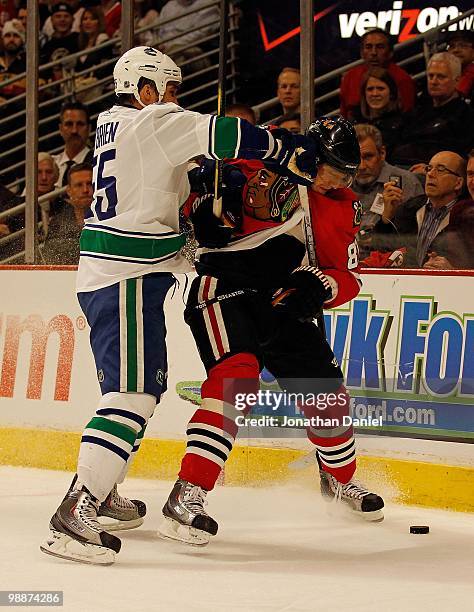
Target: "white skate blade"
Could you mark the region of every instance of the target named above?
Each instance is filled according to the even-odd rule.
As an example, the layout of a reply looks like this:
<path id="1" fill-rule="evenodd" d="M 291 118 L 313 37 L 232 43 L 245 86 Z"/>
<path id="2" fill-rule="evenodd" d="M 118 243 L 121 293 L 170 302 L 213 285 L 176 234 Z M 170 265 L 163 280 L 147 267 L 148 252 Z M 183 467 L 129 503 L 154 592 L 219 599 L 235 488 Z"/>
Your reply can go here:
<path id="1" fill-rule="evenodd" d="M 190 545 L 197 546 L 204 546 L 209 543 L 211 535 L 204 531 L 178 523 L 179 522 L 165 516 L 158 529 L 158 535 L 163 538 L 183 542 Z"/>
<path id="2" fill-rule="evenodd" d="M 381 522 L 384 520 L 384 516 L 383 509 L 376 510 L 371 512 L 364 512 L 351 509 L 352 513 L 362 517 L 365 521 L 370 522 Z"/>
<path id="3" fill-rule="evenodd" d="M 337 501 L 333 498 L 328 498 L 323 496 L 326 506 L 326 513 L 330 516 L 337 516 L 341 517 L 350 515 L 359 517 L 368 522 L 382 522 L 384 518 L 383 508 L 370 512 L 363 512 L 352 507 L 347 502 L 341 501 Z"/>
<path id="4" fill-rule="evenodd" d="M 104 516 L 98 516 L 97 519 L 101 526 L 105 528 L 103 529 L 108 532 L 115 531 L 127 530 L 136 528 L 142 525 L 145 520 L 141 517 L 133 520 L 127 521 L 121 521 L 110 517 Z"/>
<path id="5" fill-rule="evenodd" d="M 110 565 L 114 563 L 115 559 L 115 553 L 113 550 L 100 546 L 80 542 L 72 538 L 65 534 L 52 530 L 48 539 L 40 546 L 40 550 L 45 553 L 56 557 L 86 564 L 101 565 Z"/>

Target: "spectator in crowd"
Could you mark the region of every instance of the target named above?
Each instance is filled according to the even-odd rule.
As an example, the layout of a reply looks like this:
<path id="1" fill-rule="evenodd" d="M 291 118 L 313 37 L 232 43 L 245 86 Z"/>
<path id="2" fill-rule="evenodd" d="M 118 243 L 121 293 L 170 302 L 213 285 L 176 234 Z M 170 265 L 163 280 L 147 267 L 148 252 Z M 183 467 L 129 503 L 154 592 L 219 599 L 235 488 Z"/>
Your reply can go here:
<path id="1" fill-rule="evenodd" d="M 467 188 L 471 199 L 474 203 L 474 149 L 472 149 L 469 154 L 468 159 L 466 179 Z"/>
<path id="2" fill-rule="evenodd" d="M 225 114 L 229 117 L 235 117 L 243 119 L 247 121 L 253 125 L 256 125 L 257 118 L 255 113 L 252 107 L 248 105 L 241 103 L 236 103 L 227 105 Z"/>
<path id="3" fill-rule="evenodd" d="M 201 39 L 218 31 L 219 27 L 219 18 L 220 12 L 218 6 L 211 6 L 189 15 L 182 15 L 191 10 L 197 9 L 204 5 L 208 4 L 208 0 L 169 0 L 162 8 L 159 19 L 162 24 L 158 31 L 159 40 L 163 42 L 159 46 L 160 50 L 171 56 L 176 63 L 183 69 L 184 62 L 184 72 L 194 72 L 211 66 L 210 58 L 202 58 L 189 64 L 189 60 L 203 53 L 205 49 L 201 43 Z M 198 23 L 201 27 L 197 30 L 194 29 Z M 167 24 L 163 22 L 172 19 Z"/>
<path id="4" fill-rule="evenodd" d="M 469 152 L 466 177 L 467 188 L 469 193 L 469 199 L 460 201 L 453 210 L 447 230 L 434 241 L 423 268 L 438 269 L 474 269 L 474 153 L 474 149 Z"/>
<path id="5" fill-rule="evenodd" d="M 73 17 L 71 28 L 71 32 L 79 32 L 80 28 L 80 21 L 81 17 L 84 7 L 80 6 L 79 0 L 62 0 L 61 4 L 65 4 L 69 6 L 69 11 Z M 43 25 L 42 29 L 42 33 L 48 40 L 54 37 L 55 29 L 51 13 L 49 14 Z"/>
<path id="6" fill-rule="evenodd" d="M 399 93 L 396 83 L 386 69 L 376 66 L 369 68 L 362 81 L 360 106 L 354 110 L 353 123 L 372 124 L 381 132 L 388 159 L 394 145 L 399 138 L 404 119 L 400 109 Z"/>
<path id="7" fill-rule="evenodd" d="M 92 174 L 92 166 L 87 163 L 73 165 L 67 173 L 66 205 L 51 220 L 42 253 L 44 262 L 48 264 L 76 265 L 79 260 L 80 249 L 79 244 L 80 234 L 84 225 L 84 218 L 86 210 L 90 207 L 93 197 Z"/>
<path id="8" fill-rule="evenodd" d="M 17 14 L 17 18 L 21 23 L 26 34 L 27 24 L 27 0 L 24 0 L 20 3 Z"/>
<path id="9" fill-rule="evenodd" d="M 433 55 L 429 61 L 427 69 L 428 92 L 429 96 L 428 100 L 420 104 L 406 121 L 404 130 L 401 135 L 401 144 L 396 146 L 393 152 L 392 159 L 400 165 L 411 166 L 416 165 L 416 170 L 420 169 L 419 164 L 425 163 L 443 147 L 460 155 L 466 155 L 474 144 L 474 112 L 459 95 L 456 89 L 461 73 L 461 63 L 459 59 L 450 53 L 444 52 Z"/>
<path id="10" fill-rule="evenodd" d="M 353 68 L 344 74 L 340 88 L 340 112 L 345 117 L 351 119 L 356 108 L 360 103 L 362 80 L 370 67 L 378 66 L 386 69 L 397 85 L 399 93 L 401 110 L 406 113 L 414 108 L 416 91 L 415 83 L 408 73 L 393 62 L 393 51 L 390 36 L 383 30 L 376 27 L 367 31 L 361 38 L 361 57 L 365 62 Z"/>
<path id="11" fill-rule="evenodd" d="M 18 21 L 20 21 L 23 27 L 25 34 L 25 38 L 26 40 L 27 20 L 27 0 L 22 0 L 19 5 L 17 16 Z M 39 40 L 38 39 L 40 49 L 42 48 L 48 39 L 48 37 L 40 30 L 38 34 Z"/>
<path id="12" fill-rule="evenodd" d="M 437 251 L 437 245 L 443 242 L 447 233 L 453 229 L 452 225 L 458 217 L 455 228 L 462 231 L 462 224 L 459 224 L 459 218 L 463 218 L 472 208 L 470 203 L 460 201 L 466 173 L 466 162 L 459 154 L 449 151 L 441 151 L 432 157 L 427 167 L 425 190 L 425 194 L 410 199 L 401 207 L 395 198 L 385 198 L 383 214 L 376 227 L 377 235 L 373 238 L 380 250 L 393 250 L 406 246 L 407 252 L 405 263 L 406 267 L 423 267 L 428 260 L 432 259 L 429 254 Z M 466 239 L 472 242 L 471 225 L 467 225 Z"/>
<path id="13" fill-rule="evenodd" d="M 457 85 L 457 91 L 465 98 L 472 100 L 474 95 L 474 31 L 470 30 L 458 30 L 453 32 L 449 33 L 447 50 L 454 55 L 461 61 L 462 69 L 462 73 L 459 81 Z"/>
<path id="14" fill-rule="evenodd" d="M 406 201 L 423 194 L 423 188 L 420 182 L 413 173 L 387 163 L 386 158 L 386 151 L 381 133 L 375 126 L 367 124 L 357 124 L 355 128 L 360 147 L 361 161 L 359 168 L 352 186 L 353 191 L 359 196 L 362 206 L 361 230 L 364 230 L 365 241 L 369 240 L 371 231 L 375 228 L 381 217 L 383 211 L 385 199 L 398 205 L 403 205 Z"/>
<path id="15" fill-rule="evenodd" d="M 285 67 L 280 73 L 277 80 L 277 96 L 282 107 L 283 114 L 295 113 L 300 111 L 300 72 L 298 69 L 290 67 Z"/>
<path id="16" fill-rule="evenodd" d="M 144 27 L 150 26 L 150 28 L 136 35 L 136 44 L 143 46 L 152 46 L 156 43 L 157 35 L 156 26 L 159 19 L 159 13 L 156 9 L 155 2 L 152 0 L 139 0 L 134 2 L 135 14 L 135 29 L 136 31 Z M 151 28 L 155 25 L 155 30 Z"/>
<path id="17" fill-rule="evenodd" d="M 72 165 L 87 162 L 92 162 L 92 151 L 88 145 L 88 141 L 90 129 L 90 118 L 86 107 L 81 102 L 67 102 L 61 107 L 59 130 L 65 144 L 64 150 L 58 154 L 53 156 L 59 168 L 59 176 L 57 182 L 58 187 L 66 185 L 67 177 L 67 172 Z"/>
<path id="18" fill-rule="evenodd" d="M 16 0 L 1 0 L 0 5 L 0 30 L 6 22 L 16 17 L 17 17 L 17 9 L 16 4 L 17 4 Z"/>
<path id="19" fill-rule="evenodd" d="M 105 20 L 103 11 L 100 6 L 93 6 L 87 8 L 83 11 L 80 24 L 79 39 L 79 50 L 85 50 L 90 49 L 110 39 L 105 30 Z M 83 70 L 99 63 L 103 57 L 104 49 L 93 54 L 83 55 L 78 58 L 76 70 Z"/>
<path id="20" fill-rule="evenodd" d="M 26 56 L 24 50 L 25 36 L 25 32 L 20 21 L 16 19 L 12 19 L 4 24 L 2 32 L 2 38 L 3 50 L 0 54 L 0 102 L 24 93 L 26 89 L 26 82 L 24 78 L 8 85 L 1 87 L 1 82 L 11 79 L 16 75 L 20 75 L 26 71 Z"/>
<path id="21" fill-rule="evenodd" d="M 111 38 L 117 33 L 120 28 L 121 22 L 121 3 L 117 0 L 102 0 L 101 5 L 103 10 L 105 21 L 105 30 L 108 36 Z"/>
<path id="22" fill-rule="evenodd" d="M 51 11 L 51 21 L 53 29 L 52 35 L 42 48 L 41 57 L 41 63 L 47 63 L 65 58 L 79 50 L 78 42 L 79 36 L 78 32 L 72 31 L 73 23 L 73 9 L 68 3 L 62 2 L 53 5 Z M 56 81 L 61 79 L 65 76 L 65 72 L 71 72 L 74 68 L 75 60 L 71 60 L 65 59 L 64 62 L 52 68 L 50 72 L 45 76 L 51 80 Z"/>
<path id="23" fill-rule="evenodd" d="M 76 99 L 84 103 L 96 99 L 102 92 L 103 88 L 101 85 L 93 87 L 96 82 L 110 73 L 110 67 L 95 69 L 93 68 L 112 56 L 112 48 L 93 50 L 96 46 L 108 41 L 109 37 L 105 31 L 105 21 L 103 12 L 101 6 L 92 6 L 83 10 L 81 21 L 78 44 L 80 50 L 87 51 L 84 55 L 80 55 L 77 59 L 75 67 L 75 72 L 83 72 L 90 69 L 89 73 L 78 75 L 75 80 Z"/>
<path id="24" fill-rule="evenodd" d="M 301 133 L 301 118 L 300 113 L 287 113 L 272 123 L 277 126 L 288 130 L 293 133 Z"/>
<path id="25" fill-rule="evenodd" d="M 46 152 L 40 152 L 38 155 L 38 198 L 55 190 L 59 175 L 59 168 L 53 156 Z M 60 196 L 45 202 L 40 202 L 39 211 L 39 217 L 43 223 L 43 235 L 47 235 L 50 217 L 54 212 L 62 207 L 64 199 Z M 22 196 L 26 195 L 25 189 Z"/>
<path id="26" fill-rule="evenodd" d="M 58 168 L 52 156 L 48 153 L 41 151 L 38 155 L 38 197 L 54 191 L 57 178 L 59 173 Z M 23 211 L 21 213 L 11 216 L 0 218 L 0 237 L 15 233 L 21 230 L 25 227 L 25 215 Z M 21 196 L 15 196 L 3 188 L 0 191 L 0 212 L 5 212 L 6 210 L 24 202 L 26 191 L 24 190 Z M 24 250 L 24 235 L 9 241 L 4 247 L 0 248 L 0 260 L 14 255 Z M 38 222 L 43 221 L 43 233 L 46 233 L 49 220 L 50 202 L 42 202 L 38 208 Z"/>
<path id="27" fill-rule="evenodd" d="M 46 152 L 38 152 L 38 184 L 37 182 L 38 198 L 55 190 L 59 174 L 59 169 L 52 155 Z M 46 235 L 51 213 L 62 205 L 62 197 L 57 198 L 40 203 L 38 214 L 38 220 L 43 221 L 43 234 Z M 26 197 L 26 188 L 22 191 L 22 196 Z"/>
<path id="28" fill-rule="evenodd" d="M 54 190 L 59 176 L 59 168 L 53 156 L 45 152 L 40 152 L 38 155 L 38 196 L 41 196 Z"/>

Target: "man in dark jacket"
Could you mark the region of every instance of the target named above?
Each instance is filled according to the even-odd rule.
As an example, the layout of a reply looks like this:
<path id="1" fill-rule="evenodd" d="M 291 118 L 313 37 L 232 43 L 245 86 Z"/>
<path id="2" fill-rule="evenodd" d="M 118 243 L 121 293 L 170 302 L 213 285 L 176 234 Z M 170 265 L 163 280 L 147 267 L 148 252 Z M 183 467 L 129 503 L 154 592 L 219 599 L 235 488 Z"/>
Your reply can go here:
<path id="1" fill-rule="evenodd" d="M 427 71 L 429 99 L 418 106 L 409 118 L 401 137 L 401 144 L 394 149 L 392 156 L 393 163 L 407 167 L 421 163 L 427 163 L 430 158 L 442 149 L 452 151 L 464 156 L 474 145 L 474 112 L 459 95 L 456 89 L 461 73 L 461 63 L 459 59 L 450 53 L 436 53 L 430 60 Z"/>

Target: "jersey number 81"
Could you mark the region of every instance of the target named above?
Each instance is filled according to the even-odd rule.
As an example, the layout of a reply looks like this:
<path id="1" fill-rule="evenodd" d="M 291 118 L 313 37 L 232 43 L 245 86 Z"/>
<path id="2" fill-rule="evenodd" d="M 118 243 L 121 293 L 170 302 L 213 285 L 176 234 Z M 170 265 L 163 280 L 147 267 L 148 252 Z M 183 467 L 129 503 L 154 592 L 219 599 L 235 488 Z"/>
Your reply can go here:
<path id="1" fill-rule="evenodd" d="M 348 255 L 348 259 L 347 266 L 348 270 L 353 270 L 351 269 L 357 268 L 359 261 L 359 249 L 356 241 L 351 243 L 348 247 L 347 251 Z"/>

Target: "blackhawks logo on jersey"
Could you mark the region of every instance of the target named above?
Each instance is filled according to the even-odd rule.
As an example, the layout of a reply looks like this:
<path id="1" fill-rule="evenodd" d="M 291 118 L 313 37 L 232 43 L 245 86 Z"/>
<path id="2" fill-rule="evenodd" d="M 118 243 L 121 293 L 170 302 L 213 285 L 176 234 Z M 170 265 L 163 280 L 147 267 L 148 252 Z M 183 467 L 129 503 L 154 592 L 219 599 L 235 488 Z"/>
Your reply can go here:
<path id="1" fill-rule="evenodd" d="M 281 176 L 274 173 L 265 168 L 261 168 L 248 177 L 247 183 L 244 189 L 244 207 L 247 215 L 263 221 L 272 221 L 276 223 L 280 223 L 284 222 L 290 218 L 295 210 L 299 205 L 299 199 L 298 190 L 296 186 L 288 181 L 287 177 Z"/>

